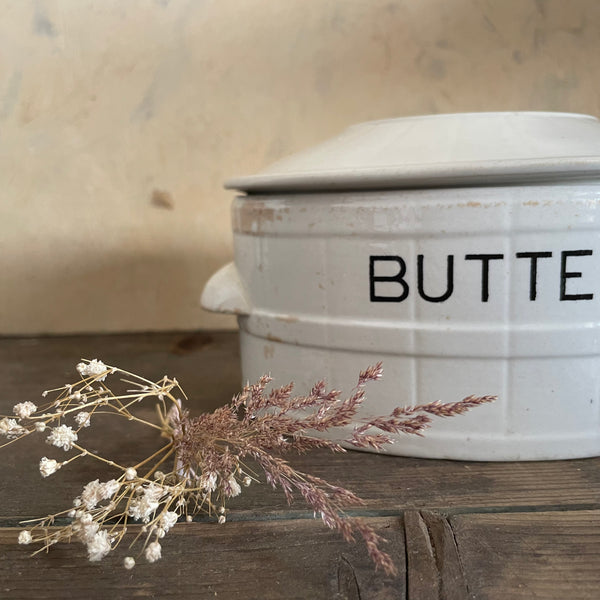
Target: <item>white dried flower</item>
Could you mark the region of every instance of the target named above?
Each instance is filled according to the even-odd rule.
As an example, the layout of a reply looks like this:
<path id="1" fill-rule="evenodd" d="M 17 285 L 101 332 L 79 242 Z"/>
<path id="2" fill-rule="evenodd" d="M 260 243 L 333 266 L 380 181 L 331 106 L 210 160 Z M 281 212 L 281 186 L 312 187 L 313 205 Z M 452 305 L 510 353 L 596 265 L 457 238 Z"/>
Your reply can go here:
<path id="1" fill-rule="evenodd" d="M 155 512 L 159 505 L 160 498 L 164 495 L 164 490 L 161 486 L 151 483 L 146 488 L 142 488 L 144 493 L 131 501 L 128 511 L 129 516 L 141 521 L 148 523 L 152 514 Z"/>
<path id="2" fill-rule="evenodd" d="M 241 493 L 241 488 L 234 476 L 230 476 L 224 483 L 223 487 L 225 495 L 228 497 L 235 497 Z"/>
<path id="3" fill-rule="evenodd" d="M 161 545 L 156 541 L 149 544 L 146 548 L 145 553 L 145 557 L 148 562 L 153 563 L 157 561 L 157 560 L 161 558 Z"/>
<path id="4" fill-rule="evenodd" d="M 95 508 L 102 500 L 110 499 L 120 489 L 121 485 L 117 480 L 112 480 L 102 483 L 97 479 L 85 485 L 81 496 L 81 500 L 88 510 Z"/>
<path id="5" fill-rule="evenodd" d="M 178 514 L 173 511 L 167 511 L 162 517 L 160 523 L 163 530 L 167 532 L 177 523 L 178 519 Z"/>
<path id="6" fill-rule="evenodd" d="M 31 533 L 27 530 L 24 530 L 19 533 L 18 539 L 18 543 L 26 545 L 31 543 L 33 541 Z"/>
<path id="7" fill-rule="evenodd" d="M 78 413 L 77 413 L 74 418 L 76 423 L 80 427 L 89 427 L 90 425 L 90 413 L 88 412 L 83 411 Z"/>
<path id="8" fill-rule="evenodd" d="M 107 530 L 101 530 L 94 535 L 87 543 L 88 555 L 89 560 L 93 562 L 99 561 L 109 553 L 111 549 L 111 542 Z"/>
<path id="9" fill-rule="evenodd" d="M 101 361 L 96 359 L 92 359 L 89 363 L 80 362 L 76 367 L 79 373 L 84 377 L 92 376 L 97 377 L 98 381 L 104 381 L 108 372 L 106 365 Z M 101 378 L 97 376 L 104 374 Z"/>
<path id="10" fill-rule="evenodd" d="M 245 478 L 244 476 L 243 483 L 244 487 L 248 487 L 251 485 L 252 481 L 251 477 L 247 476 Z"/>
<path id="11" fill-rule="evenodd" d="M 132 467 L 130 467 L 125 470 L 125 479 L 129 481 L 134 480 L 137 476 L 137 470 Z"/>
<path id="12" fill-rule="evenodd" d="M 35 427 L 36 431 L 40 432 L 44 432 L 46 429 L 46 423 L 38 421 L 38 422 L 35 423 Z"/>
<path id="13" fill-rule="evenodd" d="M 193 522 L 193 519 L 192 515 L 187 515 L 186 518 L 186 522 L 190 523 Z"/>
<path id="14" fill-rule="evenodd" d="M 213 472 L 208 472 L 210 473 L 203 474 L 200 479 L 199 483 L 199 487 L 203 489 L 208 492 L 212 492 L 216 490 L 217 477 L 217 473 Z"/>
<path id="15" fill-rule="evenodd" d="M 98 503 L 101 499 L 100 486 L 99 478 L 85 485 L 83 491 L 81 495 L 81 499 L 86 508 L 91 510 L 96 507 Z"/>
<path id="16" fill-rule="evenodd" d="M 45 478 L 53 474 L 62 467 L 62 463 L 57 462 L 55 459 L 49 459 L 46 457 L 42 457 L 39 464 L 39 468 L 41 475 Z"/>
<path id="17" fill-rule="evenodd" d="M 135 559 L 130 556 L 126 556 L 123 561 L 123 565 L 127 570 L 131 570 L 135 565 Z"/>
<path id="18" fill-rule="evenodd" d="M 50 444 L 63 449 L 67 451 L 71 449 L 74 442 L 77 441 L 78 437 L 71 427 L 63 424 L 53 428 L 46 441 Z"/>
<path id="19" fill-rule="evenodd" d="M 90 513 L 80 511 L 76 511 L 76 517 L 72 524 L 72 530 L 80 540 L 86 544 L 89 544 L 94 538 L 98 532 L 99 528 L 99 524 L 95 521 Z"/>
<path id="20" fill-rule="evenodd" d="M 28 431 L 15 421 L 15 419 L 5 417 L 0 420 L 0 435 L 5 435 L 9 439 L 15 439 L 25 434 Z"/>
<path id="21" fill-rule="evenodd" d="M 220 524 L 224 524 L 226 522 L 226 518 L 225 515 L 220 515 L 218 518 L 218 523 Z"/>
<path id="22" fill-rule="evenodd" d="M 27 401 L 25 402 L 16 404 L 13 408 L 13 411 L 16 416 L 21 419 L 30 417 L 30 416 L 37 411 L 37 406 L 33 402 Z"/>

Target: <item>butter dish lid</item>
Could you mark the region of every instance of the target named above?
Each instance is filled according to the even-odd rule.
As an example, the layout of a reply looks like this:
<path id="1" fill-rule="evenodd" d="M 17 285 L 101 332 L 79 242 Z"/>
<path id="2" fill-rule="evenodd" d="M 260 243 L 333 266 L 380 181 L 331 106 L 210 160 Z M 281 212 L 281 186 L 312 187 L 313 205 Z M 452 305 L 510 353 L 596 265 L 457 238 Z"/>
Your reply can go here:
<path id="1" fill-rule="evenodd" d="M 600 178 L 600 120 L 590 115 L 544 112 L 493 112 L 428 115 L 367 122 L 351 126 L 338 136 L 301 152 L 279 160 L 255 175 L 233 178 L 226 182 L 226 188 L 253 193 L 327 191 L 485 185 L 504 185 L 586 178 Z"/>

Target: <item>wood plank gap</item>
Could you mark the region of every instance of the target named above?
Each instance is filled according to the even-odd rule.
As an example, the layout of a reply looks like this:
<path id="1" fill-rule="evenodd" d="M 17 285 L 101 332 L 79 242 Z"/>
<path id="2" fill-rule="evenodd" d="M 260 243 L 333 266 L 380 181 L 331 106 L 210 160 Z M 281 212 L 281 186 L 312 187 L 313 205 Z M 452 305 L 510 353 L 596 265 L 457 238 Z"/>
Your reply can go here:
<path id="1" fill-rule="evenodd" d="M 468 597 L 468 591 L 454 533 L 448 520 L 442 515 L 428 511 L 422 511 L 421 516 L 426 527 L 431 543 L 436 564 L 440 587 L 439 586 L 440 600 L 463 600 Z"/>
<path id="2" fill-rule="evenodd" d="M 551 504 L 547 505 L 540 504 L 534 505 L 527 505 L 509 506 L 505 505 L 478 507 L 459 507 L 437 508 L 427 507 L 446 516 L 477 514 L 514 513 L 562 512 L 573 512 L 595 510 L 600 510 L 600 503 L 588 503 L 586 504 L 560 505 Z"/>

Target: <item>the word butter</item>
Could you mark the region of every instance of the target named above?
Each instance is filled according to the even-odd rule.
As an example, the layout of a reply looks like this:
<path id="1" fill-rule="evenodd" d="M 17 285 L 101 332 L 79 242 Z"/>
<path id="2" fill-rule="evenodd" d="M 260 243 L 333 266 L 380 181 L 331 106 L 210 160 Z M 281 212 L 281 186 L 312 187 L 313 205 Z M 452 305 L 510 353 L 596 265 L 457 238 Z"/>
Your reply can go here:
<path id="1" fill-rule="evenodd" d="M 370 302 L 401 302 L 408 298 L 411 290 L 406 280 L 407 264 L 403 257 L 395 255 L 371 255 L 369 264 Z M 593 299 L 593 293 L 574 293 L 569 288 L 569 279 L 582 278 L 583 273 L 580 269 L 584 266 L 584 259 L 576 258 L 590 256 L 594 253 L 591 249 L 578 249 L 560 251 L 560 271 L 556 281 L 559 301 L 584 301 Z M 417 258 L 417 293 L 426 302 L 444 302 L 452 296 L 455 284 L 454 275 L 455 255 L 447 255 L 445 285 L 436 285 L 437 282 L 428 281 L 428 285 L 438 290 L 443 289 L 442 294 L 432 295 L 425 290 L 425 278 L 426 264 L 425 255 L 419 254 Z M 500 253 L 464 254 L 464 261 L 474 261 L 480 263 L 480 293 L 481 302 L 488 302 L 490 295 L 490 277 L 491 265 L 505 260 L 505 255 Z M 529 261 L 529 289 L 522 293 L 528 293 L 529 301 L 535 301 L 537 297 L 538 273 L 538 262 L 553 257 L 552 251 L 537 251 L 533 252 L 517 252 L 514 258 Z M 394 272 L 390 275 L 390 267 Z"/>

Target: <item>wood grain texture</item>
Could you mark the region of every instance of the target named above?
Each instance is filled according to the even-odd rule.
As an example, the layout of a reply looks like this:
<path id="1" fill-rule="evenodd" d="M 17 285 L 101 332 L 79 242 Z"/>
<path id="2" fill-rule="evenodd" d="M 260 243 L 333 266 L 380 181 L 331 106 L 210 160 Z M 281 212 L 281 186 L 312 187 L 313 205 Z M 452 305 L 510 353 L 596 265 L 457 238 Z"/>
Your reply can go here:
<path id="1" fill-rule="evenodd" d="M 290 599 L 339 600 L 362 599 L 385 600 L 404 597 L 404 573 L 402 568 L 398 577 L 394 578 L 375 572 L 362 545 L 349 545 L 318 521 L 306 520 L 228 523 L 223 526 L 212 523 L 180 524 L 162 540 L 164 558 L 150 566 L 142 558 L 131 572 L 120 566 L 123 554 L 118 550 L 99 563 L 88 563 L 82 546 L 58 544 L 46 555 L 29 558 L 27 548 L 15 545 L 16 533 L 14 529 L 0 529 L 0 597 L 17 600 L 44 599 L 107 599 L 151 598 L 252 600 Z M 389 539 L 388 550 L 399 557 L 402 566 L 403 534 L 397 519 L 369 519 L 370 524 Z"/>
<path id="2" fill-rule="evenodd" d="M 363 516 L 390 542 L 384 548 L 392 554 L 400 573 L 392 579 L 374 570 L 362 544 L 347 545 L 337 534 L 326 529 L 300 500 L 289 507 L 281 495 L 264 485 L 253 485 L 229 503 L 230 515 L 224 527 L 206 519 L 177 526 L 164 540 L 163 559 L 153 566 L 141 561 L 131 573 L 119 567 L 125 552 L 118 551 L 97 565 L 87 562 L 83 546 L 58 545 L 48 554 L 29 559 L 27 548 L 16 544 L 19 521 L 65 509 L 88 481 L 113 477 L 110 467 L 81 459 L 47 479 L 41 479 L 37 465 L 42 455 L 59 457 L 62 452 L 33 437 L 1 451 L 0 472 L 0 599 L 41 598 L 295 598 L 447 600 L 513 598 L 584 599 L 597 600 L 600 587 L 600 459 L 527 463 L 481 463 L 403 458 L 356 452 L 337 454 L 321 451 L 292 459 L 294 466 L 357 492 L 367 503 L 350 513 Z M 155 380 L 167 374 L 177 377 L 188 392 L 191 412 L 210 410 L 228 401 L 239 389 L 240 375 L 237 334 L 209 332 L 0 340 L 0 413 L 9 414 L 14 403 L 38 399 L 42 390 L 71 381 L 79 357 L 97 357 Z M 82 431 L 87 447 L 110 454 L 123 463 L 131 463 L 157 449 L 161 443 L 153 431 L 124 420 L 111 419 L 103 424 L 99 415 L 91 428 Z M 153 407 L 146 408 L 146 417 L 153 416 Z"/>
<path id="3" fill-rule="evenodd" d="M 571 600 L 600 598 L 600 511 L 583 511 L 462 515 L 453 517 L 451 522 L 465 571 L 465 576 L 471 597 L 483 600 L 491 600 L 545 598 L 562 598 Z"/>

